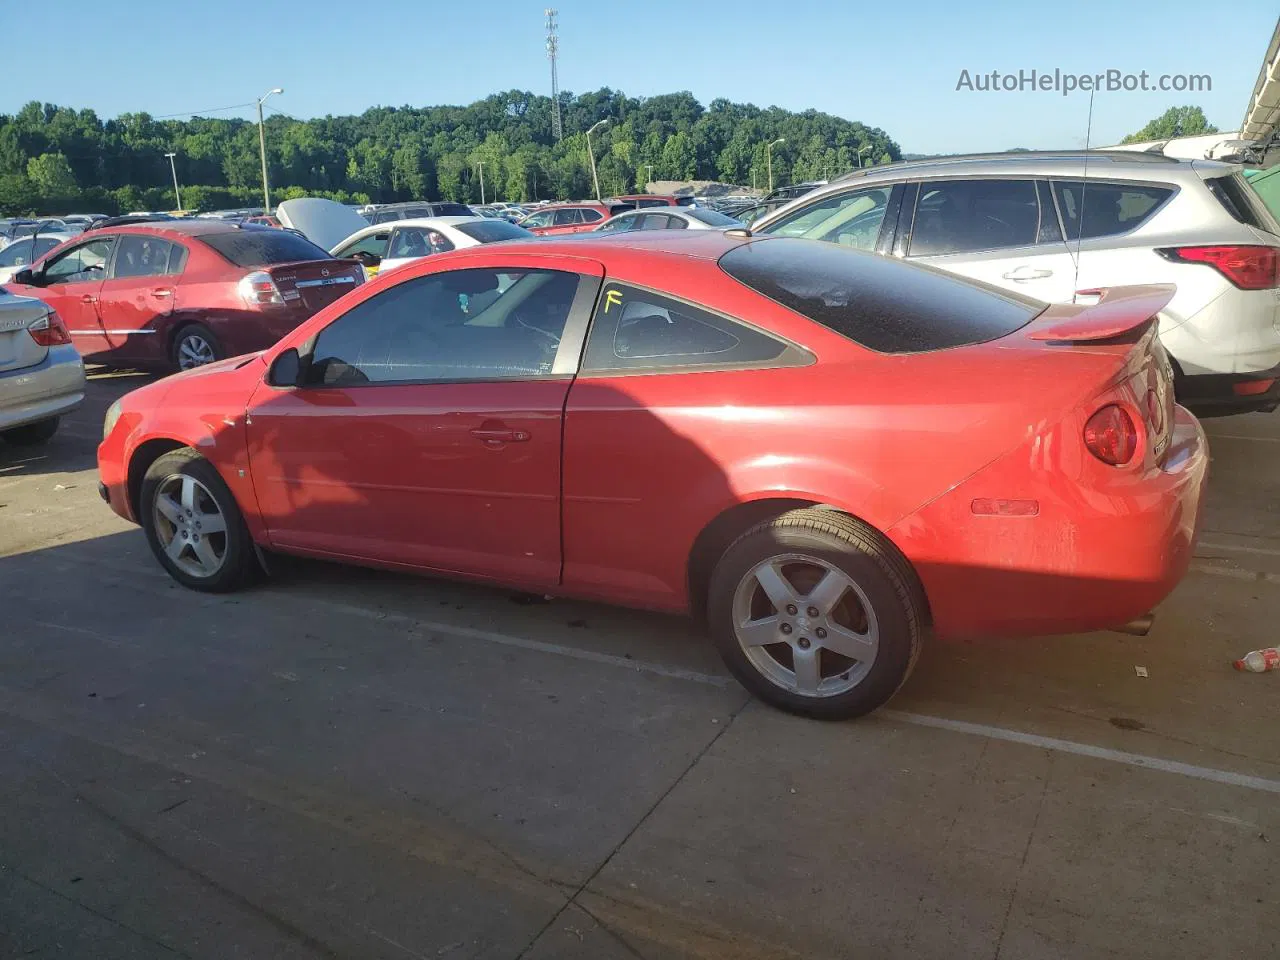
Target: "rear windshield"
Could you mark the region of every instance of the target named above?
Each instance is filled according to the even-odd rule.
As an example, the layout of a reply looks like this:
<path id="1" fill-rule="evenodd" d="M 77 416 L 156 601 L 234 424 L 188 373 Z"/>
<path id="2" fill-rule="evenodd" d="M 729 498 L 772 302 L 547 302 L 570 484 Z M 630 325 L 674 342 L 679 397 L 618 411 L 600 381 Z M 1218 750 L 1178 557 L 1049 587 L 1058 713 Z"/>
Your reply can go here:
<path id="1" fill-rule="evenodd" d="M 1215 177 L 1205 181 L 1210 191 L 1235 220 L 1243 224 L 1272 233 L 1276 233 L 1276 226 L 1261 208 L 1265 206 L 1251 185 L 1239 173 L 1226 176 Z"/>
<path id="2" fill-rule="evenodd" d="M 932 269 L 824 242 L 787 238 L 769 238 L 738 246 L 722 257 L 719 264 L 730 276 L 788 308 L 873 351 L 894 354 L 924 352 L 991 341 L 1007 335 L 1027 324 L 1046 307 L 1043 303 Z"/>
<path id="3" fill-rule="evenodd" d="M 722 226 L 726 227 L 741 226 L 740 221 L 717 211 L 701 208 L 690 208 L 684 211 L 686 215 L 711 226 Z"/>
<path id="4" fill-rule="evenodd" d="M 474 215 L 472 211 L 468 206 L 458 203 L 445 202 L 432 205 L 434 206 L 435 216 L 470 216 Z M 432 214 L 428 213 L 426 215 L 430 216 Z"/>
<path id="5" fill-rule="evenodd" d="M 330 255 L 324 250 L 307 239 L 282 230 L 271 228 L 250 228 L 200 236 L 200 240 L 235 265 L 242 267 L 255 267 L 290 262 L 329 259 Z"/>
<path id="6" fill-rule="evenodd" d="M 471 222 L 455 224 L 456 229 L 481 243 L 489 243 L 517 239 L 526 239 L 536 236 L 528 230 L 501 219 Z"/>

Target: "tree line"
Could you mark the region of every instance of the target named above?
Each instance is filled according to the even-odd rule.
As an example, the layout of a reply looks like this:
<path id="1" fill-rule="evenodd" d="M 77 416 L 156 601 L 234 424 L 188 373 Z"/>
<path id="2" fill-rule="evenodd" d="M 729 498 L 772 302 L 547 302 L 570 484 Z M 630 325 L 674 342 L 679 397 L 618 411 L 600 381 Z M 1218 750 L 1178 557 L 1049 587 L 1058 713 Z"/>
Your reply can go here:
<path id="1" fill-rule="evenodd" d="M 650 180 L 710 180 L 765 188 L 767 177 L 766 143 L 785 138 L 771 150 L 774 184 L 826 178 L 861 165 L 900 159 L 899 146 L 882 130 L 812 110 L 799 113 L 715 99 L 705 108 L 687 91 L 639 99 L 605 87 L 592 93 L 562 95 L 563 140 L 552 137 L 552 99 L 523 90 L 496 94 L 466 106 L 374 107 L 357 116 L 328 116 L 305 121 L 272 114 L 264 123 L 273 202 L 299 196 L 324 196 L 344 202 L 387 202 L 422 199 L 480 202 L 482 169 L 486 200 L 580 199 L 594 195 L 584 132 L 604 118 L 610 122 L 592 136 L 602 194 L 641 192 Z M 112 213 L 175 207 L 168 154 L 173 151 L 185 209 L 198 210 L 261 203 L 261 174 L 257 124 L 248 120 L 194 117 L 188 120 L 156 119 L 145 113 L 128 113 L 103 122 L 94 111 L 30 102 L 14 115 L 0 115 L 0 213 L 7 215 L 84 211 Z"/>

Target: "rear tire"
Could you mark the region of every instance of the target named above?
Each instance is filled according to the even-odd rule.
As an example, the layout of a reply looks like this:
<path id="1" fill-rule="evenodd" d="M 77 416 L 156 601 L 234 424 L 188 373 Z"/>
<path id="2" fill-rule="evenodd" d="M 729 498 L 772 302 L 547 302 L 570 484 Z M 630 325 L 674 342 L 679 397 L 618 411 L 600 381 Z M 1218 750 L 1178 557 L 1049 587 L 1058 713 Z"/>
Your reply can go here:
<path id="1" fill-rule="evenodd" d="M 172 367 L 177 371 L 192 369 L 224 358 L 226 353 L 218 339 L 208 327 L 198 323 L 194 323 L 183 327 L 175 335 L 170 354 Z"/>
<path id="2" fill-rule="evenodd" d="M 139 519 L 152 552 L 171 577 L 184 586 L 204 592 L 230 592 L 247 583 L 257 569 L 252 541 L 236 501 L 213 465 L 191 448 L 182 448 L 162 455 L 150 465 L 143 479 L 139 499 Z"/>
<path id="3" fill-rule="evenodd" d="M 5 441 L 18 446 L 38 445 L 46 442 L 54 436 L 57 430 L 60 418 L 55 417 L 3 431 L 0 435 Z"/>
<path id="4" fill-rule="evenodd" d="M 757 525 L 729 546 L 714 569 L 709 590 L 708 615 L 713 641 L 733 676 L 760 699 L 786 711 L 820 719 L 848 719 L 864 715 L 887 703 L 910 675 L 920 650 L 926 606 L 911 567 L 874 531 L 853 518 L 828 510 L 803 508 Z"/>

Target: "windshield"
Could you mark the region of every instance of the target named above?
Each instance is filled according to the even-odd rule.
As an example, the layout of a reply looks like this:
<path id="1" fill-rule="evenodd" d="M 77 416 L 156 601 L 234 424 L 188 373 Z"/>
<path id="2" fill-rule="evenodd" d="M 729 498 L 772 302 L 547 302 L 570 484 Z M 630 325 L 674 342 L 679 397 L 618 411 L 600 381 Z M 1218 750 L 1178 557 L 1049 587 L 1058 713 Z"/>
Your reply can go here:
<path id="1" fill-rule="evenodd" d="M 532 238 L 536 235 L 524 228 L 500 219 L 482 221 L 476 221 L 453 224 L 454 229 L 482 243 L 490 243 L 508 240 Z"/>
<path id="2" fill-rule="evenodd" d="M 242 267 L 255 267 L 290 262 L 329 259 L 330 255 L 317 245 L 295 234 L 272 228 L 247 228 L 238 230 L 200 236 L 199 240 L 213 249 L 233 264 Z"/>
<path id="3" fill-rule="evenodd" d="M 691 218 L 711 226 L 722 227 L 742 226 L 741 222 L 720 212 L 704 208 L 691 208 L 685 208 L 684 213 Z"/>

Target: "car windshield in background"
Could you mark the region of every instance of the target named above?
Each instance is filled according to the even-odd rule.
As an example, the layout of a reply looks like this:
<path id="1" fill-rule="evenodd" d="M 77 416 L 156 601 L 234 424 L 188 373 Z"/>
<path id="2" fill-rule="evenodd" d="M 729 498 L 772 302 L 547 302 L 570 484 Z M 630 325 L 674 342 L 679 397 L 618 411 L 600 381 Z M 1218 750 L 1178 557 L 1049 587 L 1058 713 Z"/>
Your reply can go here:
<path id="1" fill-rule="evenodd" d="M 290 262 L 329 259 L 330 254 L 307 239 L 285 231 L 269 228 L 256 228 L 203 235 L 198 238 L 235 265 L 243 267 L 253 267 Z"/>
<path id="2" fill-rule="evenodd" d="M 730 227 L 743 225 L 737 220 L 720 212 L 704 208 L 686 208 L 683 212 L 690 217 L 708 225 Z"/>
<path id="3" fill-rule="evenodd" d="M 981 343 L 1001 338 L 1026 325 L 1043 310 L 1046 304 L 935 270 L 823 242 L 774 237 L 739 246 L 724 255 L 719 262 L 725 272 L 750 288 L 863 346 L 881 353 L 916 353 Z"/>
<path id="4" fill-rule="evenodd" d="M 526 239 L 537 236 L 528 230 L 504 220 L 487 220 L 483 222 L 470 222 L 455 224 L 455 228 L 460 232 L 483 244 L 516 239 Z"/>

